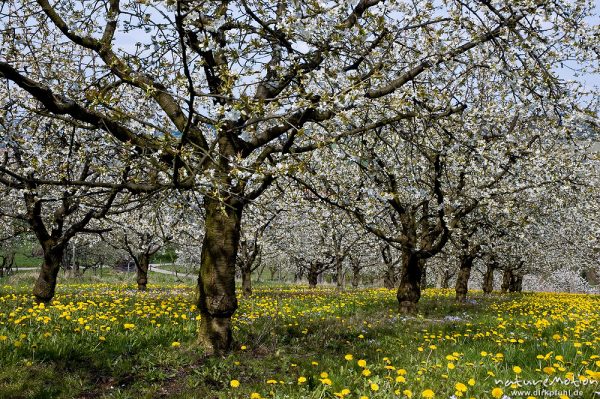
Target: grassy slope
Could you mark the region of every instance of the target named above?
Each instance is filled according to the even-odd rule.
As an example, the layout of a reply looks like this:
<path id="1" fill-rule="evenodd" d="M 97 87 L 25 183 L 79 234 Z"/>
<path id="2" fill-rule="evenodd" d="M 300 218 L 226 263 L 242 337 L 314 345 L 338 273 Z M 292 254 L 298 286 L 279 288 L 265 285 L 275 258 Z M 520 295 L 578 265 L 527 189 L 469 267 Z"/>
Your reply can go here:
<path id="1" fill-rule="evenodd" d="M 48 309 L 33 306 L 27 294 L 33 276 L 14 276 L 9 287 L 0 279 L 0 397 L 20 398 L 101 397 L 130 398 L 180 397 L 185 398 L 248 398 L 253 392 L 264 397 L 291 398 L 330 398 L 343 396 L 345 388 L 352 391 L 346 398 L 386 398 L 407 397 L 406 388 L 418 399 L 427 388 L 436 392 L 436 399 L 454 395 L 457 381 L 469 388 L 465 397 L 489 398 L 498 378 L 515 378 L 514 365 L 522 367 L 522 379 L 538 379 L 550 374 L 563 376 L 572 371 L 576 376 L 600 369 L 597 356 L 600 344 L 598 307 L 600 298 L 587 296 L 528 294 L 510 297 L 473 295 L 474 301 L 464 304 L 453 303 L 450 291 L 427 290 L 418 317 L 404 318 L 396 315 L 394 293 L 386 290 L 363 290 L 340 293 L 330 290 L 309 291 L 295 287 L 273 287 L 260 289 L 251 300 L 241 299 L 235 322 L 236 350 L 224 359 L 205 359 L 197 349 L 193 281 L 175 287 L 170 276 L 151 275 L 156 285 L 146 294 L 133 291 L 133 274 L 111 273 L 102 280 L 91 275 L 77 281 L 64 282 L 59 288 L 56 304 Z M 407 370 L 406 382 L 396 381 L 400 368 Z M 591 387 L 585 387 L 584 397 L 593 397 Z M 241 381 L 238 388 L 230 387 L 231 380 Z M 364 369 L 356 363 L 363 358 L 367 365 Z M 470 378 L 475 380 L 475 386 L 467 385 Z M 298 377 L 303 377 L 307 380 L 299 384 Z M 344 359 L 351 353 L 353 360 Z"/>

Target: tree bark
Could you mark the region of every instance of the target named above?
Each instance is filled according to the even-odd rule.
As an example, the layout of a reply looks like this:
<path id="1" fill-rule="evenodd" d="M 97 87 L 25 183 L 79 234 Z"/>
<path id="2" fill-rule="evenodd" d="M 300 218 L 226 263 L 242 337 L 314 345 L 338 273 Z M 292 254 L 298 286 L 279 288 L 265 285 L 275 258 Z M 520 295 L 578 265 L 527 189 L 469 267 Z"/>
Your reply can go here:
<path id="1" fill-rule="evenodd" d="M 444 289 L 448 289 L 449 287 L 451 277 L 452 277 L 448 268 L 446 266 L 443 271 L 441 276 L 440 287 L 440 288 Z"/>
<path id="2" fill-rule="evenodd" d="M 360 281 L 360 267 L 353 267 L 352 281 L 351 284 L 354 289 L 358 288 Z"/>
<path id="3" fill-rule="evenodd" d="M 522 282 L 523 278 L 520 274 L 512 273 L 509 285 L 508 291 L 511 292 L 522 292 Z"/>
<path id="4" fill-rule="evenodd" d="M 460 266 L 455 287 L 456 295 L 456 300 L 462 302 L 466 301 L 466 297 L 468 290 L 468 284 L 474 259 L 471 255 L 464 255 L 460 257 Z"/>
<path id="5" fill-rule="evenodd" d="M 482 289 L 484 293 L 484 294 L 488 295 L 492 293 L 493 292 L 494 274 L 495 267 L 493 263 L 488 263 L 486 266 L 486 270 L 484 275 L 483 278 Z"/>
<path id="6" fill-rule="evenodd" d="M 504 293 L 508 292 L 509 289 L 511 284 L 512 274 L 513 274 L 511 269 L 506 268 L 503 272 L 503 277 L 501 287 L 501 292 Z"/>
<path id="7" fill-rule="evenodd" d="M 309 284 L 309 288 L 314 288 L 317 286 L 319 274 L 317 269 L 317 265 L 315 263 L 311 263 L 307 275 L 308 282 Z"/>
<path id="8" fill-rule="evenodd" d="M 336 257 L 336 288 L 339 290 L 343 290 L 344 284 L 343 264 L 342 260 L 338 257 Z"/>
<path id="9" fill-rule="evenodd" d="M 245 268 L 241 270 L 242 284 L 242 290 L 243 296 L 248 297 L 252 295 L 251 271 Z"/>
<path id="10" fill-rule="evenodd" d="M 421 283 L 420 281 L 421 289 L 423 290 L 427 288 L 427 266 L 426 261 L 425 259 L 421 259 L 419 260 L 420 264 L 420 268 L 422 273 L 421 278 Z"/>
<path id="11" fill-rule="evenodd" d="M 397 299 L 399 303 L 399 309 L 400 313 L 416 313 L 417 309 L 417 305 L 421 295 L 420 285 L 422 272 L 420 267 L 421 265 L 419 260 L 416 255 L 408 251 L 402 252 L 402 269 L 400 281 L 397 293 Z"/>
<path id="12" fill-rule="evenodd" d="M 37 303 L 49 303 L 54 296 L 57 282 L 57 277 L 64 254 L 64 248 L 61 246 L 55 246 L 49 249 L 45 249 L 43 257 L 44 261 L 41 268 L 40 273 L 33 289 L 33 294 Z"/>
<path id="13" fill-rule="evenodd" d="M 202 248 L 200 272 L 198 282 L 199 294 L 198 307 L 200 311 L 201 319 L 199 329 L 199 341 L 208 355 L 222 354 L 231 349 L 232 339 L 231 317 L 236 310 L 238 305 L 235 293 L 235 265 L 240 235 L 240 228 L 243 205 L 238 203 L 222 203 L 207 196 L 204 199 L 206 213 L 205 220 L 205 234 Z"/>
<path id="14" fill-rule="evenodd" d="M 148 272 L 150 261 L 150 256 L 146 253 L 141 253 L 138 257 L 136 264 L 137 268 L 137 283 L 139 291 L 146 291 L 147 289 L 148 276 Z"/>

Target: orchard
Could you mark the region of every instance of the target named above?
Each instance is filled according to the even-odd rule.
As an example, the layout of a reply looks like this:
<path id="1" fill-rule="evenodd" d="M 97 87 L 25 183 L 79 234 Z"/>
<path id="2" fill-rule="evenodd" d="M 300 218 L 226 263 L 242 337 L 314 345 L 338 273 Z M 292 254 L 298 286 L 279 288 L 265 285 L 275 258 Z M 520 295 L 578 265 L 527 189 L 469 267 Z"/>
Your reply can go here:
<path id="1" fill-rule="evenodd" d="M 352 1 L 12 0 L 0 5 L 0 397 L 94 397 L 459 398 L 593 397 L 600 387 L 598 296 L 600 292 L 600 167 L 598 103 L 598 5 L 593 1 L 356 0 Z"/>

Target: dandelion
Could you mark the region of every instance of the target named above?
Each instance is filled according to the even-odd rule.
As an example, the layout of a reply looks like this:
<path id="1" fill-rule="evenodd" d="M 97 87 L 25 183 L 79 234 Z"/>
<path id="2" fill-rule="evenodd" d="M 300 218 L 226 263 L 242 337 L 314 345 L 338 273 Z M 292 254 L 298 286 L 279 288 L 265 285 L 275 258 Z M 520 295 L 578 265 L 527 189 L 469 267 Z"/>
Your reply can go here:
<path id="1" fill-rule="evenodd" d="M 402 392 L 404 396 L 405 395 L 408 398 L 412 398 L 412 394 L 413 395 L 411 390 L 407 389 Z"/>
<path id="2" fill-rule="evenodd" d="M 400 375 L 396 377 L 395 380 L 398 383 L 402 383 L 406 382 L 406 381 L 405 377 L 402 376 Z"/>
<path id="3" fill-rule="evenodd" d="M 302 376 L 298 377 L 298 384 L 301 384 L 306 382 L 307 381 L 306 377 Z"/>
<path id="4" fill-rule="evenodd" d="M 240 382 L 238 380 L 234 379 L 230 381 L 230 386 L 233 388 L 238 388 L 240 386 Z"/>
<path id="5" fill-rule="evenodd" d="M 365 368 L 367 364 L 365 360 L 363 359 L 361 359 L 357 361 L 357 365 L 362 368 Z"/>
<path id="6" fill-rule="evenodd" d="M 259 393 L 255 392 L 253 392 L 252 394 L 251 392 L 250 399 L 261 399 L 261 395 Z"/>
<path id="7" fill-rule="evenodd" d="M 180 347 L 181 344 L 179 343 L 181 342 L 175 341 L 173 342 L 172 342 L 171 346 L 175 348 L 178 347 Z"/>
<path id="8" fill-rule="evenodd" d="M 349 361 L 353 360 L 353 355 L 351 354 L 346 354 L 344 358 L 345 358 L 345 360 Z"/>
<path id="9" fill-rule="evenodd" d="M 124 325 L 124 329 L 127 330 L 131 330 L 136 326 L 133 324 L 129 323 L 125 323 Z"/>
<path id="10" fill-rule="evenodd" d="M 371 371 L 368 369 L 363 369 L 362 374 L 363 376 L 367 377 L 371 375 Z"/>
<path id="11" fill-rule="evenodd" d="M 332 385 L 332 381 L 328 378 L 323 378 L 325 379 L 320 379 L 321 383 L 324 385 L 328 385 L 328 386 Z"/>
<path id="12" fill-rule="evenodd" d="M 518 366 L 514 366 L 513 368 L 513 372 L 516 374 L 520 374 L 522 371 L 522 369 Z"/>
<path id="13" fill-rule="evenodd" d="M 328 378 L 328 376 L 329 376 L 327 372 L 321 372 L 320 377 L 323 378 Z"/>
<path id="14" fill-rule="evenodd" d="M 469 386 L 474 386 L 476 383 L 475 379 L 471 378 L 472 379 L 469 379 L 467 383 L 468 383 Z"/>
<path id="15" fill-rule="evenodd" d="M 429 399 L 434 398 L 435 394 L 431 389 L 427 389 L 423 391 L 421 395 L 424 398 Z"/>
<path id="16" fill-rule="evenodd" d="M 497 398 L 495 399 L 500 399 L 503 395 L 503 391 L 501 388 L 497 387 L 493 389 L 492 389 L 491 393 L 492 397 Z"/>
<path id="17" fill-rule="evenodd" d="M 461 392 L 463 393 L 467 391 L 467 386 L 464 384 L 460 382 L 457 382 L 455 385 L 455 387 L 456 391 Z"/>
<path id="18" fill-rule="evenodd" d="M 269 384 L 277 384 L 277 380 L 269 379 L 271 380 L 267 380 L 266 383 Z"/>

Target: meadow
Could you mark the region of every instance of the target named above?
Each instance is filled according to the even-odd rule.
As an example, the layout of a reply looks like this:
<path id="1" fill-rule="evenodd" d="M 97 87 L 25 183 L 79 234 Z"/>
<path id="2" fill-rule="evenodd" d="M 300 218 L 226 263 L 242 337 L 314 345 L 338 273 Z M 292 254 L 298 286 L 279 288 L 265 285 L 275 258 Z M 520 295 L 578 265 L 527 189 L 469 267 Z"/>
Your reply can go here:
<path id="1" fill-rule="evenodd" d="M 326 287 L 312 290 L 296 285 L 257 286 L 252 298 L 239 298 L 240 306 L 234 317 L 235 351 L 223 358 L 205 358 L 196 345 L 197 312 L 193 282 L 174 283 L 170 276 L 151 275 L 155 282 L 146 293 L 136 292 L 131 276 L 114 274 L 100 279 L 90 275 L 81 279 L 62 279 L 52 305 L 36 305 L 30 294 L 30 276 L 0 280 L 0 398 L 149 398 L 164 397 L 187 398 L 469 398 L 593 398 L 600 389 L 600 296 L 540 293 L 508 295 L 473 293 L 466 304 L 454 303 L 452 290 L 425 289 L 417 317 L 399 316 L 394 291 L 373 288 L 341 291 Z"/>

